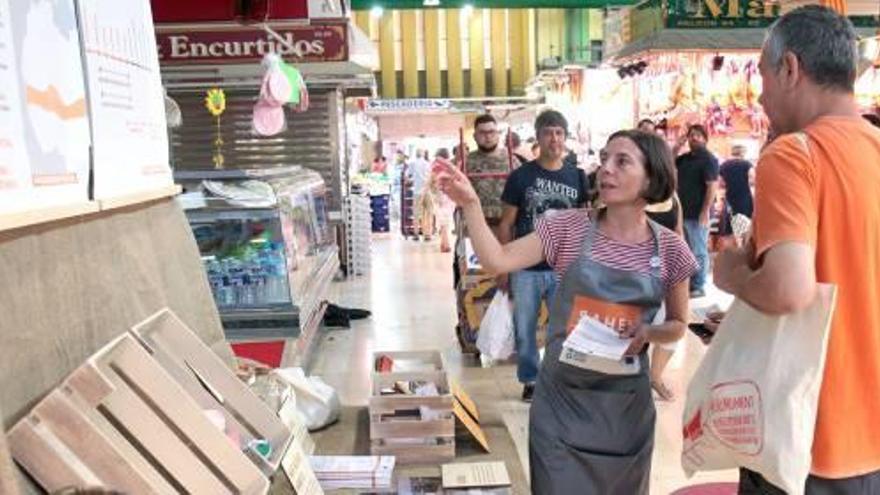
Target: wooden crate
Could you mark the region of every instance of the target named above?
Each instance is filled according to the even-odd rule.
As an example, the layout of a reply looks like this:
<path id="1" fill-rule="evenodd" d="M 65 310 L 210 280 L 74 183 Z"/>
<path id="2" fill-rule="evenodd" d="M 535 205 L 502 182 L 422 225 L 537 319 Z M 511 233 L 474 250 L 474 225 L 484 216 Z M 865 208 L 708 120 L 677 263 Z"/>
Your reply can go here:
<path id="1" fill-rule="evenodd" d="M 266 458 L 249 449 L 246 455 L 269 477 L 280 467 L 282 457 L 293 438 L 291 432 L 283 423 L 280 418 L 253 393 L 218 356 L 207 347 L 194 332 L 169 309 L 165 308 L 131 329 L 131 332 L 152 356 L 203 409 L 219 411 L 224 416 L 227 430 L 235 430 L 240 437 L 242 446 L 255 439 L 267 439 L 273 448 L 270 456 Z"/>
<path id="2" fill-rule="evenodd" d="M 75 371 L 8 432 L 8 440 L 14 457 L 49 493 L 68 487 L 103 487 L 134 494 L 166 493 L 264 494 L 270 483 L 260 470 L 209 421 L 199 406 L 130 335 L 126 334 L 112 342 Z"/>
<path id="3" fill-rule="evenodd" d="M 399 464 L 435 464 L 449 461 L 455 458 L 455 419 L 453 415 L 453 400 L 441 355 L 434 351 L 412 351 L 408 352 L 379 352 L 374 355 L 373 364 L 379 356 L 385 355 L 414 370 L 373 373 L 372 393 L 369 401 L 371 452 L 375 455 L 395 455 Z M 437 385 L 440 395 L 433 397 L 423 397 L 411 395 L 381 395 L 381 390 L 392 386 L 399 381 L 427 381 Z M 419 407 L 427 407 L 440 414 L 440 419 L 426 420 L 419 417 Z"/>

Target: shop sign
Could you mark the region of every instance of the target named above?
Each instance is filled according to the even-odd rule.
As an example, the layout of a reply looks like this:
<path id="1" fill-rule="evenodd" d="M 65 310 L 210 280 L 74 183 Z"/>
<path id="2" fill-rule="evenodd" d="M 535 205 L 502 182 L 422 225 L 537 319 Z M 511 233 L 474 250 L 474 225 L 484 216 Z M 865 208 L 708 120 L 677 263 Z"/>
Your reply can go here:
<path id="1" fill-rule="evenodd" d="M 157 41 L 160 63 L 165 64 L 181 64 L 236 63 L 260 61 L 266 54 L 277 53 L 290 63 L 347 61 L 348 57 L 347 28 L 345 24 L 326 25 L 303 25 L 272 28 L 284 42 L 265 30 L 251 27 L 232 26 L 223 28 L 187 29 L 179 26 L 157 27 Z"/>
<path id="2" fill-rule="evenodd" d="M 446 110 L 451 108 L 452 104 L 450 100 L 446 99 L 372 99 L 367 102 L 366 111 L 390 112 L 420 110 L 420 111 L 439 110 Z"/>
<path id="3" fill-rule="evenodd" d="M 669 0 L 669 12 L 667 20 L 667 27 L 672 28 L 762 28 L 767 27 L 780 16 L 780 3 L 776 0 Z"/>

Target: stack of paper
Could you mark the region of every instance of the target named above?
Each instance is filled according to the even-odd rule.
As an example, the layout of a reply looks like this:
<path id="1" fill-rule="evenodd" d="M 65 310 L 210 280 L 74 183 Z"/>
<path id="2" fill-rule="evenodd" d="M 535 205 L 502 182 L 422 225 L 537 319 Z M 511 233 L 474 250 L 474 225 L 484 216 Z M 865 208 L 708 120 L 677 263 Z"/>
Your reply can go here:
<path id="1" fill-rule="evenodd" d="M 312 468 L 322 488 L 326 491 L 340 489 L 365 489 L 390 488 L 396 459 L 394 456 L 311 456 L 310 460 Z"/>
<path id="2" fill-rule="evenodd" d="M 563 343 L 563 347 L 568 348 L 580 353 L 616 360 L 622 359 L 632 340 L 632 339 L 621 339 L 619 333 L 595 319 L 590 317 L 584 316 Z"/>

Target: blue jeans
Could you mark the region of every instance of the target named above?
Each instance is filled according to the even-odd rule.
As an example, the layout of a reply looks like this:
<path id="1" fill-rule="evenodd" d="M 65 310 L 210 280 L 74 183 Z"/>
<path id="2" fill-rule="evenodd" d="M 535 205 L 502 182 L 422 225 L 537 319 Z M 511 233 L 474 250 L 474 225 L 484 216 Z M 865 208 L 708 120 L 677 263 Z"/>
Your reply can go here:
<path id="1" fill-rule="evenodd" d="M 524 270 L 511 274 L 510 279 L 510 288 L 513 299 L 513 318 L 516 336 L 516 347 L 518 358 L 518 366 L 517 373 L 519 381 L 524 384 L 533 383 L 537 380 L 539 365 L 539 358 L 536 335 L 541 301 L 545 299 L 549 303 L 556 289 L 556 277 L 554 271 L 534 271 Z"/>
<path id="2" fill-rule="evenodd" d="M 700 224 L 699 220 L 695 220 L 685 219 L 683 224 L 686 240 L 699 265 L 699 270 L 692 276 L 690 290 L 703 290 L 705 282 L 708 276 L 710 262 L 708 248 L 708 238 L 709 232 L 708 228 Z"/>

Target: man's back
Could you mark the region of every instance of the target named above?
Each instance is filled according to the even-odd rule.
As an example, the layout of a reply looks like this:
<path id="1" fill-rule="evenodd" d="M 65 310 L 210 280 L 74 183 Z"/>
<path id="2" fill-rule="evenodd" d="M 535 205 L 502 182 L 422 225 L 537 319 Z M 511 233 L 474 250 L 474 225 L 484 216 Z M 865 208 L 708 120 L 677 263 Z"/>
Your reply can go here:
<path id="1" fill-rule="evenodd" d="M 725 198 L 735 213 L 741 214 L 751 217 L 753 210 L 752 194 L 749 182 L 749 172 L 753 166 L 749 161 L 742 159 L 733 159 L 724 163 L 720 169 L 720 175 L 724 180 L 726 187 Z"/>
<path id="2" fill-rule="evenodd" d="M 831 478 L 856 476 L 880 469 L 880 342 L 880 132 L 858 117 L 823 117 L 811 124 L 804 133 L 782 136 L 766 149 L 757 168 L 754 235 L 758 257 L 772 247 L 785 242 L 806 242 L 815 247 L 817 281 L 838 285 L 838 302 L 832 326 L 813 451 L 813 474 Z"/>

